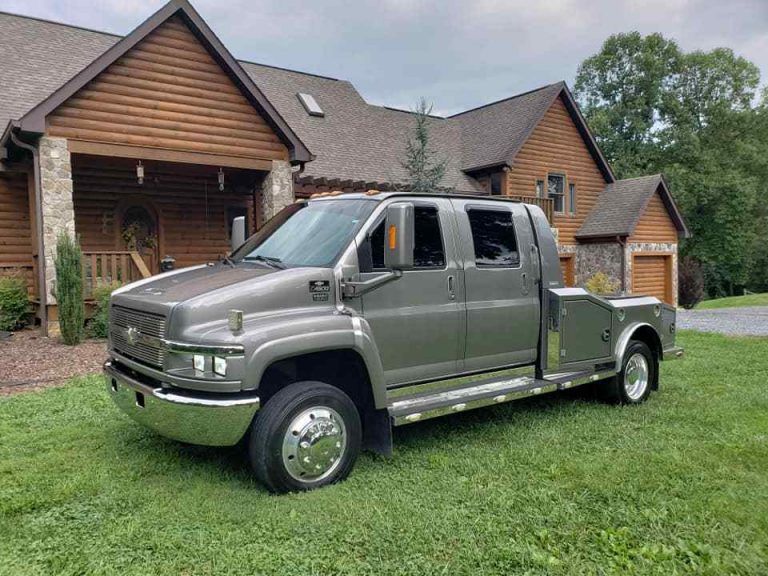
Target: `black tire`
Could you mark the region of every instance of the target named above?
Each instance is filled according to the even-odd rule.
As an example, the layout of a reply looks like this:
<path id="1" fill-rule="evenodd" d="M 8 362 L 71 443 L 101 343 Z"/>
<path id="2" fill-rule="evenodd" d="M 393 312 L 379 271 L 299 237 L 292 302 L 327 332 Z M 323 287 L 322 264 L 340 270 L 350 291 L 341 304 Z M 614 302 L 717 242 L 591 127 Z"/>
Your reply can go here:
<path id="1" fill-rule="evenodd" d="M 631 340 L 626 349 L 622 361 L 621 371 L 613 378 L 607 380 L 602 383 L 603 397 L 610 402 L 618 404 L 639 404 L 646 401 L 655 385 L 658 372 L 658 360 L 646 343 L 636 340 Z M 633 376 L 638 373 L 637 366 L 631 368 L 630 361 L 639 362 L 641 374 L 643 364 L 638 355 L 644 360 L 647 371 L 644 377 L 644 386 L 634 387 L 632 383 L 639 383 L 640 379 L 635 380 Z"/>
<path id="2" fill-rule="evenodd" d="M 288 385 L 271 397 L 259 412 L 253 422 L 247 448 L 249 462 L 258 480 L 272 492 L 279 493 L 310 490 L 341 481 L 349 475 L 360 452 L 362 433 L 360 417 L 356 407 L 352 401 L 342 390 L 321 382 L 306 381 Z M 313 476 L 316 467 L 323 467 L 319 476 Z M 302 448 L 304 444 L 311 447 L 306 449 Z M 294 430 L 288 430 L 293 424 Z"/>

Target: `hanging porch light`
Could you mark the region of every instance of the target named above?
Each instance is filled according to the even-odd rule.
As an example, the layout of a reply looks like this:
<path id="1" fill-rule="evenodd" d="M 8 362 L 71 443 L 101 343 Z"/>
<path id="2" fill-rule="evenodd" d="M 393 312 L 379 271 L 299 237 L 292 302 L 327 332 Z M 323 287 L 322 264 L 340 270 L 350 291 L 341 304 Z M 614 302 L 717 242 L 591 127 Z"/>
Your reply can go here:
<path id="1" fill-rule="evenodd" d="M 144 173 L 144 167 L 141 162 L 140 160 L 139 160 L 136 166 L 136 171 L 137 181 L 139 185 L 143 185 L 144 181 L 145 174 Z"/>
<path id="2" fill-rule="evenodd" d="M 218 173 L 218 178 L 219 190 L 223 192 L 224 191 L 225 183 L 225 175 L 223 170 L 224 169 L 220 167 Z"/>

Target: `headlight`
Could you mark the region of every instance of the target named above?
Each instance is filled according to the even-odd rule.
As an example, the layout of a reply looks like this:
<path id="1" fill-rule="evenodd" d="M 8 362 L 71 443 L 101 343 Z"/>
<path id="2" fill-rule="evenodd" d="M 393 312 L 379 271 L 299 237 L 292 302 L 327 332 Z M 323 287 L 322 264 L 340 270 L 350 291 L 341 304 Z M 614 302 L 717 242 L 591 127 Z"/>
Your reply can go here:
<path id="1" fill-rule="evenodd" d="M 226 358 L 215 356 L 213 358 L 213 372 L 221 376 L 226 376 L 227 362 Z"/>
<path id="2" fill-rule="evenodd" d="M 193 357 L 193 366 L 196 371 L 203 372 L 205 371 L 205 356 L 196 354 Z"/>

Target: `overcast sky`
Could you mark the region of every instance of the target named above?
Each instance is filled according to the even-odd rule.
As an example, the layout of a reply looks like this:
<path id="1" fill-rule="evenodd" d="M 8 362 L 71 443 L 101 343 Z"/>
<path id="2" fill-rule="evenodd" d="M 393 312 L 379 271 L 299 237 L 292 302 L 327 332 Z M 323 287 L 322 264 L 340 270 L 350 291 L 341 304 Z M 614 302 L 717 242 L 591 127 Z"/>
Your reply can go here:
<path id="1" fill-rule="evenodd" d="M 456 112 L 563 79 L 572 85 L 579 62 L 597 51 L 608 34 L 625 31 L 660 32 L 677 40 L 684 50 L 707 49 L 726 45 L 758 65 L 768 80 L 768 0 L 372 0 L 192 0 L 195 7 L 237 58 L 350 80 L 370 103 L 411 108 L 421 95 L 429 99 L 440 113 Z M 165 3 L 159 0 L 0 0 L 0 10 L 40 17 L 124 35 Z"/>

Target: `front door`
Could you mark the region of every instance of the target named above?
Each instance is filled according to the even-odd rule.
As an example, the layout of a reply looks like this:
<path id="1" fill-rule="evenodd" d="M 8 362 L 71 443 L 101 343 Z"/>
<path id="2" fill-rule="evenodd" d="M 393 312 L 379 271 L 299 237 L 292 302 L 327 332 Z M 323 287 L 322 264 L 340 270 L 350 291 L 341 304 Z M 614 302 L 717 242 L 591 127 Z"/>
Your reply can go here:
<path id="1" fill-rule="evenodd" d="M 463 318 L 460 269 L 455 245 L 453 241 L 455 222 L 448 199 L 415 200 L 415 226 L 414 269 L 405 271 L 400 279 L 394 280 L 362 296 L 362 313 L 371 327 L 380 354 L 387 386 L 456 374 L 463 338 Z M 361 254 L 368 254 L 360 261 L 361 279 L 366 280 L 385 273 L 384 264 L 384 216 L 372 226 Z"/>
<path id="2" fill-rule="evenodd" d="M 532 249 L 534 242 L 529 218 L 524 206 L 517 204 L 490 204 L 461 199 L 453 199 L 461 238 L 472 239 L 462 243 L 466 300 L 466 341 L 464 357 L 464 371 L 484 370 L 534 362 L 536 358 L 539 327 L 538 273 Z"/>
<path id="3" fill-rule="evenodd" d="M 158 243 L 158 231 L 157 220 L 152 209 L 140 204 L 134 204 L 123 210 L 120 216 L 120 237 L 124 249 L 138 252 L 151 272 L 156 274 L 159 270 Z"/>

